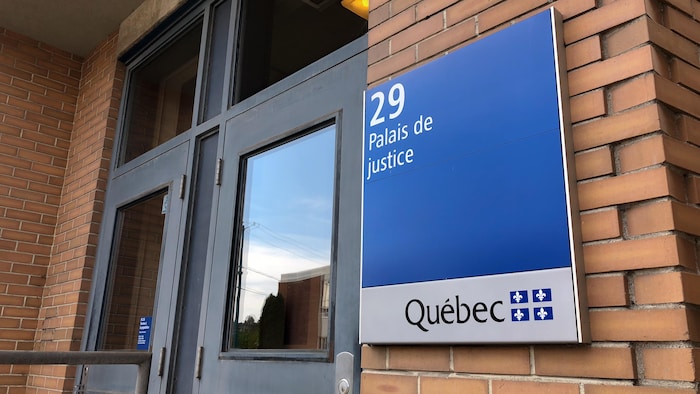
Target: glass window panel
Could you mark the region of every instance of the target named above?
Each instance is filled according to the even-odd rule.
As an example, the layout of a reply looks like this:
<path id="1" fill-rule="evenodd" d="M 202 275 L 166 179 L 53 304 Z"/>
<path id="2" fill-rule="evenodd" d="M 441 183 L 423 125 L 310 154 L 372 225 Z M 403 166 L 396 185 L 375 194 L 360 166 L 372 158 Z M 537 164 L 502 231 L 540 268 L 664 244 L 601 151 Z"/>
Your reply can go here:
<path id="1" fill-rule="evenodd" d="M 322 350 L 328 349 L 331 263 L 335 164 L 335 126 L 331 125 L 271 149 L 247 158 L 244 163 L 246 168 L 241 247 L 235 296 L 234 318 L 231 347 L 242 349 L 277 349 Z"/>
<path id="2" fill-rule="evenodd" d="M 193 112 L 202 23 L 200 22 L 183 35 L 174 40 L 174 43 L 154 55 L 149 61 L 135 68 L 131 74 L 127 107 L 127 117 L 125 122 L 124 143 L 122 150 L 122 163 L 129 161 L 191 128 Z"/>
<path id="3" fill-rule="evenodd" d="M 238 43 L 238 61 L 234 103 L 238 102 L 279 81 L 367 33 L 367 21 L 342 6 L 340 0 L 243 0 L 240 20 L 241 22 Z"/>
<path id="4" fill-rule="evenodd" d="M 111 288 L 105 306 L 105 317 L 101 333 L 102 350 L 137 350 L 137 341 L 141 318 L 152 317 L 155 300 L 165 220 L 163 209 L 163 201 L 168 191 L 162 191 L 137 203 L 120 209 L 117 215 L 118 228 L 116 233 L 118 237 L 115 244 L 115 251 L 112 259 L 110 277 L 108 283 Z M 153 333 L 153 326 L 149 332 Z"/>

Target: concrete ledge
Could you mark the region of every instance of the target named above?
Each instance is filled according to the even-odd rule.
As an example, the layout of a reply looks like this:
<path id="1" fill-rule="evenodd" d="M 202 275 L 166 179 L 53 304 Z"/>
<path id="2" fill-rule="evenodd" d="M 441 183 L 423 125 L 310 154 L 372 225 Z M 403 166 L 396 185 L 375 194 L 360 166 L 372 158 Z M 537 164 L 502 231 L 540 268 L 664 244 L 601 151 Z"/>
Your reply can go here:
<path id="1" fill-rule="evenodd" d="M 146 0 L 140 6 L 121 23 L 119 30 L 119 37 L 117 45 L 117 56 L 122 55 L 168 16 L 172 14 L 175 10 L 188 0 Z"/>

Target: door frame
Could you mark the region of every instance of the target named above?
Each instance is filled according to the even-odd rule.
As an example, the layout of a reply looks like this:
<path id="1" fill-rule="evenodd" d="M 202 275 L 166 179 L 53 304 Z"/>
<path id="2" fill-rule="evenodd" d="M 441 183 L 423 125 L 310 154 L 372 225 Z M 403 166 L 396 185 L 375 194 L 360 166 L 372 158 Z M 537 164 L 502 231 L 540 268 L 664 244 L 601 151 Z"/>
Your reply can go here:
<path id="1" fill-rule="evenodd" d="M 279 82 L 228 108 L 229 103 L 223 103 L 222 113 L 202 123 L 193 122 L 193 128 L 128 163 L 119 164 L 119 146 L 115 146 L 90 293 L 82 349 L 91 350 L 96 349 L 106 295 L 103 290 L 108 279 L 118 208 L 168 186 L 170 198 L 165 237 L 161 259 L 171 265 L 158 279 L 160 303 L 169 304 L 167 315 L 154 320 L 151 346 L 153 354 L 149 388 L 153 391 L 161 391 L 167 388 L 173 334 L 182 266 L 191 193 L 188 189 L 191 181 L 198 138 L 218 128 L 219 132 L 218 156 L 223 157 L 222 184 L 213 194 L 211 228 L 206 265 L 197 344 L 205 348 L 200 366 L 205 380 L 194 379 L 193 392 L 215 392 L 207 389 L 226 383 L 206 378 L 231 360 L 221 357 L 226 301 L 222 294 L 226 294 L 235 216 L 235 204 L 225 205 L 235 199 L 237 194 L 239 154 L 256 149 L 250 146 L 243 150 L 228 146 L 237 139 L 233 124 L 261 111 L 279 115 L 276 107 L 282 103 L 293 104 L 296 109 L 318 107 L 314 115 L 309 115 L 278 129 L 253 145 L 261 147 L 326 119 L 336 117 L 337 133 L 336 195 L 334 243 L 338 277 L 351 277 L 356 283 L 348 284 L 357 294 L 344 300 L 336 295 L 333 321 L 336 327 L 346 327 L 351 330 L 347 335 L 335 336 L 335 345 L 329 348 L 328 370 L 332 369 L 335 355 L 343 350 L 354 353 L 354 386 L 359 391 L 360 347 L 358 341 L 361 183 L 362 161 L 362 98 L 366 83 L 367 61 L 367 36 L 364 35 Z M 294 377 L 309 368 L 287 362 L 287 375 Z M 160 347 L 167 348 L 162 377 L 158 375 Z M 181 175 L 186 175 L 184 199 L 178 198 Z M 200 71 L 195 102 L 199 102 L 202 75 Z M 195 16 L 189 16 L 177 23 L 181 28 Z M 230 85 L 231 70 L 226 70 L 225 85 Z M 234 51 L 229 47 L 226 61 L 232 61 Z M 238 11 L 235 2 L 231 8 L 232 15 Z M 350 105 L 343 105 L 343 97 L 351 101 Z M 310 361 L 312 368 L 319 365 L 319 361 Z M 118 125 L 118 137 L 123 129 L 120 121 Z M 126 92 L 122 98 L 122 113 L 126 98 Z M 167 166 L 169 157 L 178 158 Z M 200 65 L 206 58 L 200 54 Z M 157 40 L 162 46 L 165 38 Z M 168 264 L 161 263 L 161 271 Z M 200 109 L 196 103 L 195 115 Z M 173 286 L 162 286 L 166 282 Z"/>
<path id="2" fill-rule="evenodd" d="M 187 194 L 182 195 L 180 189 L 187 186 L 181 184 L 183 175 L 188 173 L 192 165 L 192 145 L 189 140 L 185 140 L 158 154 L 149 161 L 123 172 L 109 181 L 102 226 L 98 242 L 98 247 L 90 294 L 88 316 L 82 345 L 84 349 L 97 349 L 100 345 L 100 329 L 105 319 L 105 301 L 109 294 L 104 289 L 108 286 L 115 252 L 116 241 L 119 236 L 119 210 L 158 191 L 167 189 L 168 202 L 161 249 L 160 261 L 153 315 L 150 349 L 170 348 L 175 307 L 171 301 L 177 297 L 179 274 L 182 258 L 184 234 L 181 230 L 186 221 L 188 198 Z M 123 379 L 135 381 L 135 372 L 117 366 L 112 369 Z M 151 384 L 157 377 L 157 362 L 153 362 L 151 370 Z"/>
<path id="3" fill-rule="evenodd" d="M 273 85 L 278 92 L 263 91 L 264 101 L 254 95 L 255 103 L 247 110 L 230 113 L 223 130 L 224 150 L 223 177 L 217 213 L 214 247 L 205 278 L 209 291 L 204 294 L 199 343 L 204 348 L 201 367 L 202 377 L 197 384 L 201 392 L 220 392 L 237 388 L 237 392 L 279 392 L 284 388 L 294 387 L 306 392 L 326 392 L 334 387 L 335 371 L 335 355 L 341 352 L 354 353 L 354 389 L 359 390 L 360 362 L 359 321 L 360 233 L 361 218 L 363 94 L 366 84 L 367 40 L 365 35 L 332 55 L 343 59 L 326 68 L 314 67 L 302 70 L 306 74 L 299 82 L 285 88 Z M 329 119 L 336 119 L 336 172 L 333 244 L 335 260 L 331 326 L 333 342 L 329 347 L 329 358 L 321 361 L 310 359 L 300 361 L 294 357 L 250 357 L 250 352 L 226 352 L 224 344 L 228 302 L 229 279 L 235 253 L 237 200 L 243 190 L 239 184 L 241 158 L 261 148 L 266 147 Z M 309 385 L 305 376 L 316 376 L 324 369 L 325 377 L 317 383 Z M 241 379 L 257 375 L 261 379 Z"/>

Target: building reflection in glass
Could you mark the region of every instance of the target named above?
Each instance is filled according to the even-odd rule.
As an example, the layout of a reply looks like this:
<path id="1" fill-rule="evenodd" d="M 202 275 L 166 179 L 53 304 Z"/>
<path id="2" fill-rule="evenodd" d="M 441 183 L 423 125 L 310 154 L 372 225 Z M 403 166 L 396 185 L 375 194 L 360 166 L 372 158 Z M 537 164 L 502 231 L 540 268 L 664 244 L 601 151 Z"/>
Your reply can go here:
<path id="1" fill-rule="evenodd" d="M 246 172 L 242 227 L 241 251 L 239 259 L 231 347 L 241 349 L 279 349 L 320 350 L 328 348 L 332 232 L 334 179 L 335 175 L 335 126 L 331 125 L 251 156 L 244 161 Z"/>

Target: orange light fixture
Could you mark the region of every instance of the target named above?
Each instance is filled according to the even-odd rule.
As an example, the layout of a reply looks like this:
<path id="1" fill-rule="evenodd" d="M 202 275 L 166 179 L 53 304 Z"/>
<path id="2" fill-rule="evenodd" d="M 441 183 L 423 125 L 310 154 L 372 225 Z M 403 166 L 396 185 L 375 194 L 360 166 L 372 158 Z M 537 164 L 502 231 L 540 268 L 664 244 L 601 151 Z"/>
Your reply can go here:
<path id="1" fill-rule="evenodd" d="M 341 5 L 347 9 L 358 15 L 366 20 L 368 19 L 369 7 L 369 0 L 342 0 Z"/>

